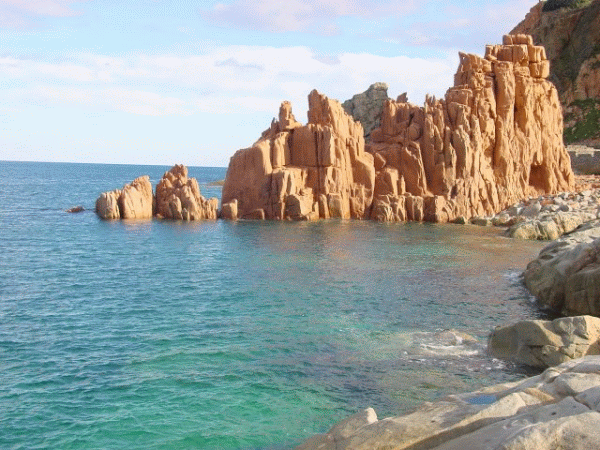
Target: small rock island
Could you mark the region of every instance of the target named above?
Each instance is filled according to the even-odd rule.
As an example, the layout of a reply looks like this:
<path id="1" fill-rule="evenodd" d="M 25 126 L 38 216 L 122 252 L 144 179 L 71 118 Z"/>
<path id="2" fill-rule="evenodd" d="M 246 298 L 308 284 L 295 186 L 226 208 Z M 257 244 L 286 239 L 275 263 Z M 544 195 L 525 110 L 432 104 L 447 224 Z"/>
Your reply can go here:
<path id="1" fill-rule="evenodd" d="M 121 190 L 117 189 L 109 192 L 102 193 L 96 202 L 96 212 L 100 218 L 107 220 L 116 219 L 149 219 L 153 217 L 178 220 L 191 220 L 216 219 L 218 210 L 218 198 L 206 199 L 201 195 L 197 180 L 193 178 L 188 178 L 188 169 L 182 165 L 176 165 L 167 171 L 156 187 L 156 195 L 153 194 L 152 187 L 148 176 L 138 177 L 131 183 L 124 186 Z"/>

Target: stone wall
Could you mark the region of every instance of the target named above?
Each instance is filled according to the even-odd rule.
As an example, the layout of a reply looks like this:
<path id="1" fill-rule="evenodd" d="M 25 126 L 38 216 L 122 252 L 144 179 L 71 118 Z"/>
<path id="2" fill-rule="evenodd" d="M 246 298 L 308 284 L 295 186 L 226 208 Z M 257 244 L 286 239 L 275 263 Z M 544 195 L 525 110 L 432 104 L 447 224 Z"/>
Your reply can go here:
<path id="1" fill-rule="evenodd" d="M 589 147 L 577 145 L 568 146 L 567 148 L 570 158 L 573 171 L 578 174 L 596 174 L 600 175 L 600 150 Z"/>

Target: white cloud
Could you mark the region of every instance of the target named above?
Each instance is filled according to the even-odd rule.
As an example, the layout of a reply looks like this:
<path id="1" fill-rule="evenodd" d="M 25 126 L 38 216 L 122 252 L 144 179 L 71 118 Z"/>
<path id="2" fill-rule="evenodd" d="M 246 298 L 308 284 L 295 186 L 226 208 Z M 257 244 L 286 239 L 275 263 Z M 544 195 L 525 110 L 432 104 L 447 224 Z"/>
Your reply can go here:
<path id="1" fill-rule="evenodd" d="M 323 63 L 323 58 L 305 47 L 280 48 L 251 46 L 227 46 L 215 48 L 205 54 L 190 56 L 136 54 L 119 57 L 89 54 L 69 55 L 68 64 L 6 57 L 0 59 L 0 76 L 4 76 L 8 88 L 0 92 L 0 103 L 9 96 L 11 102 L 21 101 L 37 104 L 71 104 L 93 109 L 125 111 L 129 113 L 154 116 L 183 115 L 205 112 L 217 114 L 262 112 L 276 115 L 279 103 L 284 100 L 293 102 L 295 115 L 302 121 L 308 93 L 314 88 L 331 97 L 342 101 L 366 89 L 372 82 L 383 81 L 390 83 L 390 94 L 395 95 L 407 90 L 414 101 L 420 103 L 428 92 L 441 96 L 450 83 L 457 64 L 457 57 L 429 61 L 417 58 L 377 56 L 365 53 L 343 53 Z"/>
<path id="2" fill-rule="evenodd" d="M 367 0 L 236 0 L 228 4 L 218 3 L 210 10 L 201 10 L 201 15 L 207 20 L 238 28 L 267 30 L 273 32 L 302 31 L 315 31 L 321 34 L 332 34 L 336 32 L 335 20 L 340 17 L 356 17 L 371 18 L 391 15 L 396 16 L 401 15 L 413 10 L 420 2 L 413 0 L 382 2 L 375 2 Z"/>
<path id="3" fill-rule="evenodd" d="M 55 64 L 37 64 L 36 67 L 40 74 L 51 76 L 58 78 L 71 80 L 75 81 L 86 82 L 92 81 L 99 78 L 91 69 L 84 67 L 75 65 Z"/>

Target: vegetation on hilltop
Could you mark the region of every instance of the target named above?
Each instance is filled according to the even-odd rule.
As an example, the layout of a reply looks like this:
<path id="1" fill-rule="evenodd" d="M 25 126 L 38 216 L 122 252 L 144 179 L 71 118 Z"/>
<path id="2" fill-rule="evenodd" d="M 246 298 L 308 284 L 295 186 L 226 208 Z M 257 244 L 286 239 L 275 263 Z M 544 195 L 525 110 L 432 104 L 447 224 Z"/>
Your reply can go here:
<path id="1" fill-rule="evenodd" d="M 544 12 L 548 12 L 556 10 L 562 8 L 566 8 L 575 9 L 585 7 L 589 5 L 592 0 L 547 0 L 544 4 L 542 10 Z"/>
<path id="2" fill-rule="evenodd" d="M 600 139 L 600 100 L 591 98 L 583 100 L 575 100 L 567 109 L 565 117 L 564 139 L 566 144 Z"/>

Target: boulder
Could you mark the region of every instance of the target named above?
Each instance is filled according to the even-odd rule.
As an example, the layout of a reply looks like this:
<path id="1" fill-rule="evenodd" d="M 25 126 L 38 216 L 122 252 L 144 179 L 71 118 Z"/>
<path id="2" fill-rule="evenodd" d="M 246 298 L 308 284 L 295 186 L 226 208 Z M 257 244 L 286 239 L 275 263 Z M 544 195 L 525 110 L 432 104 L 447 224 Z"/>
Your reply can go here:
<path id="1" fill-rule="evenodd" d="M 600 318 L 589 316 L 577 316 L 561 318 L 551 321 L 538 320 L 522 321 L 509 326 L 499 327 L 492 331 L 488 341 L 488 351 L 494 357 L 508 360 L 534 367 L 546 368 L 558 365 L 564 362 L 590 355 L 600 354 Z"/>
<path id="2" fill-rule="evenodd" d="M 374 129 L 379 128 L 384 104 L 389 97 L 387 92 L 388 88 L 388 84 L 379 82 L 372 84 L 365 92 L 353 96 L 352 99 L 346 101 L 341 105 L 347 113 L 362 124 L 365 138 L 369 136 Z"/>
<path id="3" fill-rule="evenodd" d="M 85 209 L 83 206 L 79 205 L 74 207 L 73 207 L 66 210 L 66 212 L 71 213 L 79 213 L 85 211 Z"/>
<path id="4" fill-rule="evenodd" d="M 542 249 L 537 259 L 529 263 L 524 273 L 524 280 L 527 287 L 540 303 L 566 315 L 589 315 L 600 316 L 600 221 L 593 221 L 585 224 L 572 233 L 561 238 Z"/>
<path id="5" fill-rule="evenodd" d="M 180 165 L 175 165 L 163 175 L 156 188 L 156 213 L 158 217 L 169 219 L 192 221 L 194 220 L 217 219 L 218 201 L 216 198 L 206 199 L 201 195 L 197 180 L 194 178 L 188 178 L 188 172 L 187 167 Z"/>
<path id="6" fill-rule="evenodd" d="M 117 189 L 112 191 L 102 193 L 96 201 L 95 210 L 99 217 L 104 220 L 109 220 L 120 219 L 121 215 L 119 205 L 119 198 L 122 191 Z"/>
<path id="7" fill-rule="evenodd" d="M 119 197 L 119 206 L 121 219 L 150 219 L 153 215 L 153 208 L 154 198 L 151 184 L 148 176 L 137 177 L 131 184 L 125 185 Z"/>
<path id="8" fill-rule="evenodd" d="M 447 91 L 444 100 L 427 97 L 423 108 L 408 103 L 405 98 L 385 100 L 381 114 L 381 125 L 371 132 L 368 144 L 364 139 L 362 126 L 344 110 L 340 103 L 314 91 L 309 94 L 308 124 L 302 125 L 295 120 L 288 101 L 281 105 L 279 116 L 252 147 L 240 150 L 231 158 L 223 188 L 223 203 L 237 199 L 240 217 L 251 216 L 251 211 L 262 210 L 266 219 L 276 220 L 316 218 L 316 214 L 305 214 L 317 204 L 319 218 L 337 217 L 389 221 L 416 221 L 449 222 L 461 217 L 489 217 L 524 198 L 572 190 L 575 183 L 569 158 L 562 141 L 562 117 L 556 89 L 545 77 L 545 72 L 531 69 L 529 64 L 547 63 L 543 49 L 532 44 L 530 38 L 524 37 L 515 44 L 488 46 L 485 57 L 461 53 L 454 86 Z M 305 211 L 298 214 L 298 206 L 306 206 Z"/>
<path id="9" fill-rule="evenodd" d="M 600 447 L 600 435 L 597 430 L 600 425 L 600 356 L 588 356 L 548 369 L 540 375 L 517 382 L 498 385 L 465 394 L 452 395 L 431 403 L 425 403 L 410 413 L 378 420 L 374 411 L 366 410 L 335 426 L 327 433 L 310 438 L 295 450 L 348 450 L 421 449 L 426 450 L 504 449 L 517 450 L 546 449 L 552 448 L 587 450 Z"/>
<path id="10" fill-rule="evenodd" d="M 578 226 L 582 224 L 587 217 L 582 214 L 575 212 L 566 213 L 559 212 L 540 219 L 534 219 L 518 223 L 509 228 L 508 235 L 513 238 L 535 240 L 554 240 L 565 234 L 569 233 L 575 230 Z"/>
<path id="11" fill-rule="evenodd" d="M 234 199 L 233 201 L 223 204 L 221 208 L 220 214 L 220 218 L 227 220 L 237 220 L 238 216 L 237 200 Z"/>

